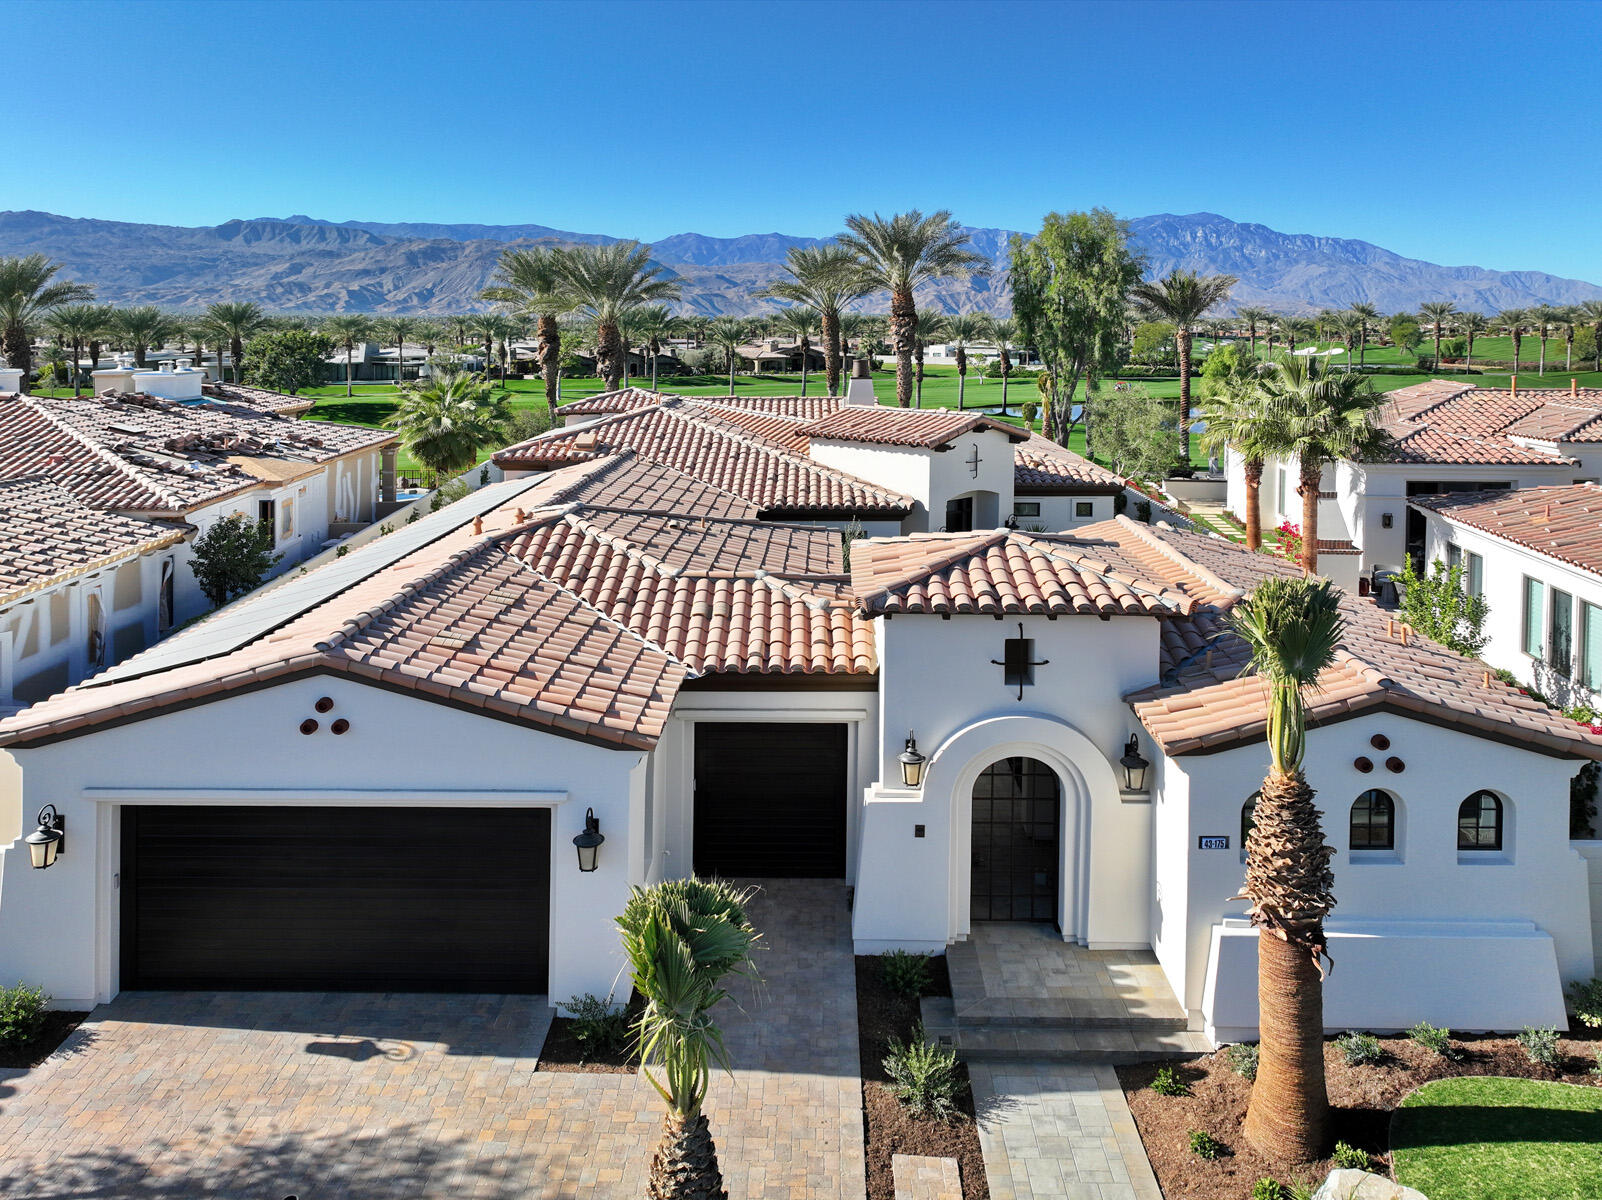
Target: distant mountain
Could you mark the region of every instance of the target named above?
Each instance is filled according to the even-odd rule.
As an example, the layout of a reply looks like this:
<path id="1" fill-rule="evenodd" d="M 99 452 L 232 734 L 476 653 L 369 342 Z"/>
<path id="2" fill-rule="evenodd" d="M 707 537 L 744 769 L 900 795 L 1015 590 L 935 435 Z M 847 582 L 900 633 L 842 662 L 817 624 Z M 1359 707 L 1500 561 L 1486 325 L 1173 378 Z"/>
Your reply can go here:
<path id="1" fill-rule="evenodd" d="M 119 304 L 147 303 L 188 310 L 226 299 L 253 299 L 272 311 L 322 312 L 355 311 L 444 314 L 486 307 L 477 299 L 507 245 L 610 243 L 617 238 L 534 225 L 337 222 L 303 216 L 230 221 L 214 227 L 179 227 L 72 218 L 31 212 L 0 212 L 0 256 L 40 252 L 64 263 L 63 276 L 95 285 L 99 299 Z M 1177 267 L 1239 276 L 1232 304 L 1304 313 L 1364 300 L 1387 312 L 1415 309 L 1423 300 L 1444 299 L 1487 313 L 1540 303 L 1569 304 L 1602 297 L 1602 286 L 1533 271 L 1499 272 L 1476 267 L 1448 267 L 1406 258 L 1366 242 L 1280 232 L 1208 213 L 1148 216 L 1131 221 L 1132 242 L 1147 258 L 1149 275 Z M 685 232 L 654 243 L 655 255 L 684 286 L 683 309 L 710 315 L 751 313 L 770 306 L 755 294 L 776 276 L 790 247 L 823 245 L 830 239 L 769 233 L 723 239 Z M 940 282 L 921 291 L 921 302 L 952 312 L 1005 312 L 1011 303 L 1005 276 L 1011 230 L 971 227 L 972 245 L 994 265 L 990 278 Z M 881 296 L 863 307 L 883 309 Z"/>

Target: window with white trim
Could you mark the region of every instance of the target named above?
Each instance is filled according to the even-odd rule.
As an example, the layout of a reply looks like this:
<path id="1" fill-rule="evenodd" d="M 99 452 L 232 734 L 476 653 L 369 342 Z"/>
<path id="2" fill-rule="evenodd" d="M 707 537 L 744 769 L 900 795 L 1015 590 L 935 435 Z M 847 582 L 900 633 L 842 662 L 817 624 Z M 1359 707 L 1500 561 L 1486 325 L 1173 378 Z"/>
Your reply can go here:
<path id="1" fill-rule="evenodd" d="M 1544 611 L 1545 589 L 1541 581 L 1525 576 L 1523 591 L 1523 650 L 1526 655 L 1539 659 L 1542 655 L 1544 643 Z"/>

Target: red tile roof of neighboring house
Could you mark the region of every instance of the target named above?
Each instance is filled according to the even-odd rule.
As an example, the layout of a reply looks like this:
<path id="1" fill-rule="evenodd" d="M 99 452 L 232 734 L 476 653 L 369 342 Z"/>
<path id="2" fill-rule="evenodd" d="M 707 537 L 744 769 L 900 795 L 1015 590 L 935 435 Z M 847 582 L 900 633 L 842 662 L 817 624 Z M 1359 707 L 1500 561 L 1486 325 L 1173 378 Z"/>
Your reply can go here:
<path id="1" fill-rule="evenodd" d="M 668 393 L 654 392 L 640 387 L 629 387 L 575 400 L 559 406 L 557 415 L 611 415 L 653 405 L 669 398 L 690 400 L 752 413 L 782 416 L 811 421 L 819 419 L 846 404 L 844 397 L 823 395 L 795 396 L 704 395 L 691 397 Z"/>
<path id="2" fill-rule="evenodd" d="M 683 515 L 734 518 L 757 518 L 759 509 L 752 502 L 673 469 L 640 458 L 634 451 L 626 450 L 607 457 L 562 468 L 543 475 L 534 491 L 526 494 L 526 508 L 579 502 L 645 512 L 669 512 Z"/>
<path id="3" fill-rule="evenodd" d="M 1561 453 L 1563 444 L 1602 441 L 1602 389 L 1489 389 L 1458 381 L 1432 380 L 1388 393 L 1380 422 L 1395 440 L 1392 449 L 1375 460 L 1381 462 L 1480 465 L 1571 465 L 1574 460 Z"/>
<path id="4" fill-rule="evenodd" d="M 1124 489 L 1124 481 L 1117 474 L 1038 434 L 1031 434 L 1027 441 L 1015 447 L 1015 495 L 1081 494 L 1088 495 L 1117 495 Z"/>
<path id="5" fill-rule="evenodd" d="M 1484 531 L 1585 570 L 1602 574 L 1602 487 L 1589 483 L 1413 497 L 1409 502 L 1456 522 Z"/>
<path id="6" fill-rule="evenodd" d="M 850 406 L 840 408 L 803 429 L 808 437 L 849 442 L 939 449 L 949 446 L 961 435 L 982 430 L 1004 433 L 1012 442 L 1027 442 L 1031 436 L 1017 427 L 984 415 L 944 409 L 913 410 L 875 406 Z"/>

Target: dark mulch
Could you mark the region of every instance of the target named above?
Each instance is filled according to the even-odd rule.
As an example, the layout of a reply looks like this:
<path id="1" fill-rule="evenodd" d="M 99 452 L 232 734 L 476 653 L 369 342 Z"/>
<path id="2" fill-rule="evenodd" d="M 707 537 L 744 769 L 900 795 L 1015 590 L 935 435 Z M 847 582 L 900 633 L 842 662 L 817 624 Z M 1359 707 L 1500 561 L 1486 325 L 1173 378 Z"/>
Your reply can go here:
<path id="1" fill-rule="evenodd" d="M 633 1074 L 639 1065 L 632 1028 L 643 1007 L 643 999 L 636 993 L 631 996 L 627 1010 L 630 1032 L 621 1046 L 606 1054 L 586 1054 L 585 1048 L 574 1035 L 574 1020 L 558 1015 L 553 1019 L 540 1055 L 537 1070 L 561 1073 Z"/>
<path id="2" fill-rule="evenodd" d="M 1273 1177 L 1284 1183 L 1318 1183 L 1332 1167 L 1328 1160 L 1312 1163 L 1274 1162 L 1254 1152 L 1241 1134 L 1251 1086 L 1231 1070 L 1221 1052 L 1197 1059 L 1119 1067 L 1118 1074 L 1147 1152 L 1165 1195 L 1197 1200 L 1243 1200 L 1260 1177 Z M 1595 1086 L 1601 1081 L 1590 1073 L 1602 1042 L 1602 1031 L 1579 1027 L 1559 1040 L 1563 1059 L 1559 1069 L 1532 1065 L 1514 1038 L 1494 1036 L 1467 1036 L 1453 1039 L 1462 1056 L 1455 1061 L 1440 1057 L 1403 1036 L 1380 1038 L 1387 1059 L 1376 1065 L 1348 1066 L 1333 1043 L 1326 1043 L 1325 1061 L 1334 1137 L 1368 1152 L 1381 1172 L 1389 1173 L 1389 1127 L 1392 1110 L 1414 1089 L 1434 1079 L 1462 1076 L 1509 1076 Z M 1202 1128 L 1229 1147 L 1230 1154 L 1210 1162 L 1199 1158 L 1188 1149 L 1188 1131 Z M 1170 1066 L 1191 1085 L 1189 1095 L 1169 1098 L 1150 1091 L 1148 1084 L 1162 1066 Z"/>
<path id="3" fill-rule="evenodd" d="M 855 959 L 860 1062 L 865 1120 L 867 1200 L 894 1200 L 892 1155 L 903 1154 L 955 1158 L 959 1165 L 965 1200 L 990 1200 L 966 1067 L 958 1064 L 963 1087 L 958 1100 L 961 1117 L 945 1122 L 907 1112 L 888 1089 L 882 1063 L 892 1039 L 906 1041 L 913 1036 L 920 1021 L 918 1001 L 894 993 L 882 982 L 878 958 L 860 955 Z M 950 996 L 950 982 L 944 957 L 933 958 L 932 980 L 923 995 Z"/>
<path id="4" fill-rule="evenodd" d="M 79 1011 L 52 1011 L 46 1012 L 41 1032 L 35 1038 L 18 1046 L 0 1042 L 0 1068 L 33 1068 L 54 1052 L 89 1014 Z"/>

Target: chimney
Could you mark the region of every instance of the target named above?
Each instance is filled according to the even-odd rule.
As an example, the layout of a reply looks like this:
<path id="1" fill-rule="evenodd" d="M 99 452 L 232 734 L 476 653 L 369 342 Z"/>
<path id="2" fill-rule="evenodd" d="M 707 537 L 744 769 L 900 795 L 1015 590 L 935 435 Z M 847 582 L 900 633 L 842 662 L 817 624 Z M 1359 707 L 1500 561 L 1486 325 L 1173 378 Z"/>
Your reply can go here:
<path id="1" fill-rule="evenodd" d="M 116 366 L 112 368 L 97 369 L 91 372 L 92 390 L 97 395 L 102 395 L 110 391 L 121 392 L 131 392 L 136 390 L 133 379 L 132 356 L 117 355 L 115 359 Z"/>
<path id="2" fill-rule="evenodd" d="M 474 517 L 473 528 L 474 535 L 481 535 L 483 532 L 483 516 L 479 515 Z"/>
<path id="3" fill-rule="evenodd" d="M 1578 394 L 1577 377 L 1571 377 L 1571 398 L 1577 399 Z"/>
<path id="4" fill-rule="evenodd" d="M 848 382 L 845 400 L 846 405 L 855 406 L 876 406 L 877 401 L 873 388 L 869 360 L 865 358 L 857 358 L 853 360 L 851 376 Z"/>
<path id="5" fill-rule="evenodd" d="M 164 360 L 153 370 L 134 369 L 129 372 L 131 376 L 130 390 L 144 393 L 159 398 L 178 401 L 199 401 L 203 399 L 202 385 L 206 373 L 182 362 L 175 366 L 171 360 Z M 102 390 L 97 378 L 96 391 Z M 95 372 L 96 377 L 103 372 Z"/>
<path id="6" fill-rule="evenodd" d="M 1510 375 L 1510 387 L 1512 396 L 1516 397 L 1517 393 L 1517 378 L 1516 374 Z"/>
<path id="7" fill-rule="evenodd" d="M 0 367 L 0 393 L 11 393 L 22 392 L 22 381 L 25 373 L 21 368 Z"/>

